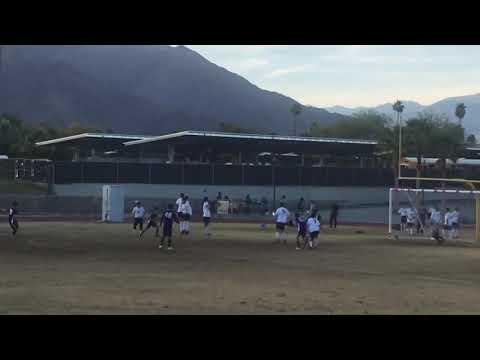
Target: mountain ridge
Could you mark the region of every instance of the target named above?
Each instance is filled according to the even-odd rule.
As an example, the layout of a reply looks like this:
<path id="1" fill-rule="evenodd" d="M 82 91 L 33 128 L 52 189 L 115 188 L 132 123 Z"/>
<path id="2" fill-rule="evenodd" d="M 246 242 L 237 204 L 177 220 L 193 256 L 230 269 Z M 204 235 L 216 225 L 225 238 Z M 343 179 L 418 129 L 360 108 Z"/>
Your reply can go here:
<path id="1" fill-rule="evenodd" d="M 423 105 L 414 101 L 402 100 L 405 106 L 403 118 L 406 119 L 416 116 L 420 112 L 426 111 L 445 116 L 451 121 L 458 121 L 455 115 L 455 108 L 458 103 L 464 103 L 467 107 L 465 116 L 462 121 L 463 126 L 465 127 L 468 133 L 473 133 L 478 137 L 480 134 L 480 122 L 476 121 L 480 118 L 480 93 L 470 95 L 456 96 L 446 98 L 429 105 Z M 377 111 L 393 118 L 395 114 L 392 107 L 393 103 L 384 104 L 372 107 L 358 107 L 352 108 L 341 106 L 325 107 L 327 111 L 335 112 L 343 115 L 350 116 L 356 112 L 370 110 Z"/>
<path id="2" fill-rule="evenodd" d="M 166 45 L 155 46 L 87 45 L 4 45 L 3 70 L 0 75 L 0 113 L 11 113 L 31 122 L 42 120 L 62 127 L 77 122 L 112 129 L 117 132 L 139 132 L 157 134 L 180 130 L 218 130 L 220 123 L 233 123 L 260 131 L 291 134 L 293 127 L 293 117 L 289 110 L 297 101 L 277 92 L 262 89 L 241 76 L 211 62 L 200 54 L 184 46 L 173 47 Z M 340 114 L 332 114 L 321 108 L 305 107 L 298 119 L 299 132 L 306 130 L 312 122 L 330 123 L 344 117 Z"/>

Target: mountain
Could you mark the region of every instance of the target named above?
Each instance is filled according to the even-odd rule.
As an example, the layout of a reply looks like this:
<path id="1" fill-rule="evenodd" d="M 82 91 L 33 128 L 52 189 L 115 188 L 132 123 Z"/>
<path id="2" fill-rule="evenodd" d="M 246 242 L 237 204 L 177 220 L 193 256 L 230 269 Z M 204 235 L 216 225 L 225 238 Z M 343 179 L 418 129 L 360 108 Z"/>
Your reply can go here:
<path id="1" fill-rule="evenodd" d="M 403 115 L 404 120 L 413 117 L 420 112 L 426 111 L 445 116 L 451 121 L 459 121 L 455 116 L 455 109 L 457 104 L 463 103 L 467 106 L 465 118 L 461 121 L 466 129 L 467 134 L 473 133 L 480 138 L 480 94 L 473 95 L 469 95 L 456 97 L 452 97 L 441 100 L 430 105 L 422 105 L 413 101 L 403 101 L 405 107 Z M 365 107 L 350 108 L 341 106 L 337 106 L 326 108 L 326 110 L 332 112 L 349 116 L 356 112 L 369 110 L 373 110 L 396 119 L 392 106 L 392 102 L 378 106 L 369 108 Z"/>
<path id="2" fill-rule="evenodd" d="M 72 45 L 4 45 L 0 57 L 0 113 L 10 113 L 29 121 L 44 121 L 61 126 L 68 125 L 76 121 L 103 128 L 112 128 L 117 132 L 156 134 L 180 130 L 217 130 L 221 122 L 235 123 L 243 127 L 289 135 L 294 127 L 290 108 L 296 101 L 281 94 L 261 89 L 240 76 L 212 63 L 197 53 L 184 46 L 172 47 L 168 46 Z M 339 114 L 332 114 L 323 109 L 306 107 L 298 119 L 298 131 L 303 131 L 314 121 L 329 123 L 343 117 Z"/>
<path id="3" fill-rule="evenodd" d="M 355 113 L 371 110 L 387 115 L 391 117 L 396 117 L 395 113 L 392 107 L 394 103 L 388 103 L 380 105 L 373 107 L 361 107 L 351 108 L 340 106 L 336 106 L 325 108 L 327 111 L 345 115 L 350 116 Z M 404 118 L 408 118 L 414 116 L 419 112 L 423 111 L 426 107 L 425 106 L 413 101 L 402 101 L 405 106 L 404 112 L 403 114 Z"/>

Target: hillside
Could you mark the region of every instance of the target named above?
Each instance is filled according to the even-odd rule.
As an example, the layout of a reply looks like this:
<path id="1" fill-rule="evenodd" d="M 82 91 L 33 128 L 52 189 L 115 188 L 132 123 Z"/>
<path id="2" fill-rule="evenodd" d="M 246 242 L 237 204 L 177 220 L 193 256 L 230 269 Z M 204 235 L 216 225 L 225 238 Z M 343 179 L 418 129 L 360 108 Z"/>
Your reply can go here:
<path id="1" fill-rule="evenodd" d="M 130 132 L 154 134 L 187 129 L 204 130 L 216 130 L 221 122 L 237 123 L 245 127 L 283 134 L 290 134 L 294 125 L 289 110 L 295 100 L 280 94 L 263 90 L 238 75 L 216 65 L 186 47 L 98 45 L 93 46 L 47 45 L 10 45 L 3 48 L 2 70 L 0 74 L 0 113 L 10 113 L 29 121 L 45 121 L 58 125 L 68 125 L 76 121 L 105 128 L 112 128 L 117 132 Z M 343 116 L 309 106 L 299 117 L 299 127 L 302 131 L 313 121 L 332 122 Z"/>

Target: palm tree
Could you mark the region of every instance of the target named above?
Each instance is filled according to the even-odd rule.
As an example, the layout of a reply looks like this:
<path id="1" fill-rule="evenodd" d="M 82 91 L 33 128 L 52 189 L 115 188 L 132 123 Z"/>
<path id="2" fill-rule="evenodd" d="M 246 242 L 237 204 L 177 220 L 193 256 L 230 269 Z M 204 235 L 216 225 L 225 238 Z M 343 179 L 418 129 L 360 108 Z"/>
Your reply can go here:
<path id="1" fill-rule="evenodd" d="M 297 119 L 298 115 L 300 115 L 303 110 L 302 106 L 298 103 L 294 103 L 290 109 L 290 111 L 293 115 L 294 119 L 294 136 L 298 135 L 297 134 Z"/>
<path id="2" fill-rule="evenodd" d="M 462 126 L 462 120 L 464 117 L 466 113 L 466 107 L 464 103 L 460 103 L 456 105 L 455 114 L 459 121 L 459 125 Z"/>

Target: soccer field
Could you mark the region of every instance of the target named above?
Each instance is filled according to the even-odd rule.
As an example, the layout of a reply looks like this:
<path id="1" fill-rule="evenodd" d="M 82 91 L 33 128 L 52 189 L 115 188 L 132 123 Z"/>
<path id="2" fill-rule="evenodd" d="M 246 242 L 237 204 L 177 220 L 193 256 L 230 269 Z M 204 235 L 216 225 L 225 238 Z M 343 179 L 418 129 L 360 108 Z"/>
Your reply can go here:
<path id="1" fill-rule="evenodd" d="M 202 224 L 193 224 L 191 237 L 181 238 L 175 233 L 173 253 L 157 249 L 153 230 L 140 241 L 129 224 L 23 222 L 17 239 L 12 237 L 5 223 L 0 225 L 0 314 L 335 314 L 459 314 L 480 312 L 480 247 L 464 244 L 439 246 L 429 241 L 402 241 L 386 240 L 384 227 L 341 227 L 336 231 L 325 230 L 321 233 L 319 247 L 315 250 L 295 251 L 294 228 L 289 228 L 289 242 L 288 246 L 272 244 L 274 227 L 271 223 L 265 231 L 257 224 L 212 224 L 213 239 L 203 240 Z"/>

